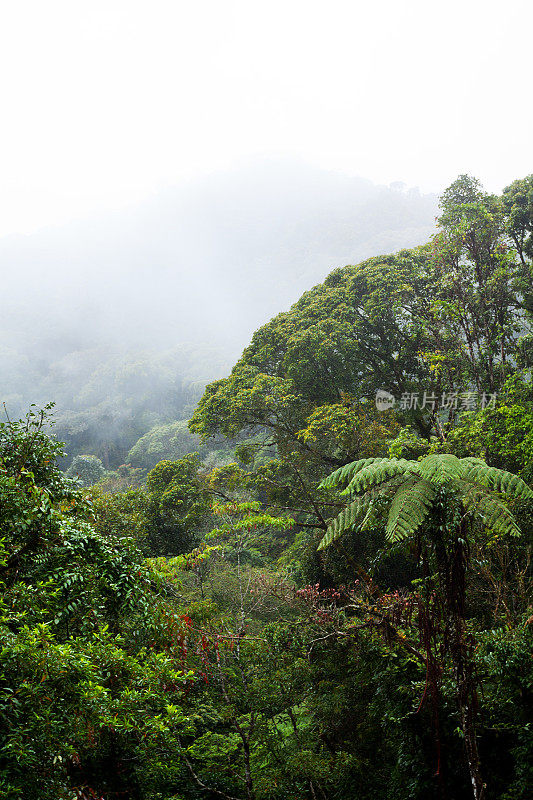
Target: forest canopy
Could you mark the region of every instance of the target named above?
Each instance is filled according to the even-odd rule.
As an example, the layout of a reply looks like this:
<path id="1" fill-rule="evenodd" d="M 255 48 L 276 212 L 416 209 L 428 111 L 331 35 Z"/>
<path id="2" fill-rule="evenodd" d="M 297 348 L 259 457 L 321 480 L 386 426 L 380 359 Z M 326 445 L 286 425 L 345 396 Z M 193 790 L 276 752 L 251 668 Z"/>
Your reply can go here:
<path id="1" fill-rule="evenodd" d="M 533 410 L 532 361 L 533 175 L 513 182 L 499 197 L 485 192 L 476 179 L 463 174 L 442 194 L 437 231 L 427 244 L 336 269 L 290 307 L 259 328 L 228 376 L 211 382 L 198 400 L 180 385 L 161 393 L 161 414 L 147 427 L 124 432 L 120 463 L 92 442 L 62 471 L 61 446 L 48 427 L 50 408 L 0 425 L 0 628 L 0 789 L 6 798 L 54 800 L 59 797 L 146 800 L 221 798 L 228 800 L 372 800 L 386 796 L 402 800 L 527 800 L 533 787 L 531 558 L 533 510 Z M 153 365 L 147 356 L 144 382 L 122 380 L 118 406 L 126 399 L 142 414 L 161 369 L 173 371 L 172 360 Z"/>

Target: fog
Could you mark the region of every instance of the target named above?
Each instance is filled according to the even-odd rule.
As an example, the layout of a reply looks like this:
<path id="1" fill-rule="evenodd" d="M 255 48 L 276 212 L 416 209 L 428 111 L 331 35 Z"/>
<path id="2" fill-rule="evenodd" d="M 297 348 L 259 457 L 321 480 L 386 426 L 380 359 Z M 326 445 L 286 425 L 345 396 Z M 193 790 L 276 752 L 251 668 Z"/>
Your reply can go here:
<path id="1" fill-rule="evenodd" d="M 0 396 L 14 417 L 25 412 L 29 404 L 55 400 L 59 434 L 78 452 L 108 452 L 109 439 L 124 438 L 111 462 L 124 457 L 138 437 L 152 426 L 187 418 L 206 382 L 227 373 L 257 327 L 288 306 L 335 267 L 426 241 L 434 228 L 438 194 L 461 172 L 475 174 L 494 192 L 530 171 L 530 104 L 524 101 L 529 65 L 530 2 L 509 0 L 504 10 L 481 1 L 427 4 L 420 0 L 367 4 L 338 0 L 329 4 L 200 0 L 195 4 L 163 0 L 98 0 L 82 5 L 63 0 L 24 0 L 7 5 L 0 31 L 0 105 L 3 117 L 0 135 Z M 519 121 L 509 126 L 509 107 Z"/>
<path id="2" fill-rule="evenodd" d="M 295 301 L 302 292 L 324 277 L 334 267 L 425 241 L 433 229 L 437 198 L 402 186 L 380 187 L 366 181 L 316 169 L 294 160 L 258 160 L 239 170 L 224 172 L 162 192 L 136 207 L 28 235 L 0 239 L 0 261 L 3 278 L 1 307 L 4 342 L 35 348 L 34 357 L 46 356 L 57 347 L 59 352 L 95 345 L 166 348 L 182 342 L 217 343 L 232 358 L 260 324 Z"/>
<path id="3" fill-rule="evenodd" d="M 184 178 L 227 167 L 258 154 L 292 154 L 321 167 L 363 176 L 381 184 L 399 180 L 438 193 L 460 173 L 478 174 L 488 190 L 496 192 L 531 169 L 530 34 L 533 10 L 530 0 L 507 0 L 505 6 L 480 0 L 438 2 L 385 0 L 371 4 L 352 0 L 269 2 L 198 0 L 92 0 L 91 4 L 64 0 L 23 0 L 3 4 L 0 31 L 0 109 L 0 232 L 30 232 L 40 225 L 81 217 L 90 211 L 117 207 Z"/>
<path id="4" fill-rule="evenodd" d="M 92 435 L 108 436 L 110 426 L 117 429 L 135 419 L 131 440 L 154 424 L 189 415 L 204 383 L 224 374 L 260 325 L 292 304 L 307 289 L 324 278 L 332 268 L 425 242 L 433 231 L 438 199 L 399 184 L 388 187 L 309 166 L 295 159 L 257 159 L 236 170 L 220 172 L 160 192 L 138 205 L 28 235 L 0 239 L 1 296 L 0 301 L 0 397 L 14 416 L 23 413 L 30 403 L 56 402 L 60 428 L 67 439 L 91 425 Z"/>

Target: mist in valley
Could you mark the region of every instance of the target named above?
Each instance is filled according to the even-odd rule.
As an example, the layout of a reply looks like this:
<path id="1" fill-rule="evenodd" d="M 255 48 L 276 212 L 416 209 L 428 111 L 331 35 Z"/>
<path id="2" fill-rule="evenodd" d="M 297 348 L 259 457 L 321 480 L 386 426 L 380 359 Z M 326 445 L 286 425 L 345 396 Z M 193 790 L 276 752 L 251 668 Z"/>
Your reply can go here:
<path id="1" fill-rule="evenodd" d="M 56 434 L 67 441 L 70 457 L 81 452 L 96 453 L 109 467 L 122 463 L 139 437 L 155 426 L 189 417 L 206 383 L 227 373 L 256 328 L 284 309 L 336 267 L 425 242 L 434 229 L 438 198 L 400 184 L 379 187 L 370 181 L 312 167 L 296 159 L 256 159 L 243 166 L 184 183 L 151 196 L 143 203 L 88 219 L 0 240 L 0 262 L 3 278 L 0 306 L 0 396 L 12 418 L 24 414 L 29 405 L 55 401 Z"/>

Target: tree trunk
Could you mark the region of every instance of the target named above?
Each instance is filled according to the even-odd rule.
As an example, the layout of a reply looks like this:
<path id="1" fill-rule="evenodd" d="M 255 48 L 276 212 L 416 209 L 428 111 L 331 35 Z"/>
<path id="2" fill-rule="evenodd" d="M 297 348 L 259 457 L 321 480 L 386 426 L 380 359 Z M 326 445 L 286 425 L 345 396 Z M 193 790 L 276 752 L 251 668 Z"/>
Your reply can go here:
<path id="1" fill-rule="evenodd" d="M 455 673 L 456 691 L 461 727 L 464 739 L 465 751 L 472 788 L 474 800 L 482 800 L 485 788 L 482 778 L 476 731 L 476 690 L 473 664 L 469 646 L 465 615 L 467 550 L 467 523 L 463 520 L 459 534 L 461 538 L 455 537 L 453 553 L 449 563 L 449 580 L 446 603 L 450 617 L 451 628 L 450 632 L 451 643 L 450 650 Z"/>
<path id="2" fill-rule="evenodd" d="M 480 759 L 477 745 L 476 726 L 475 720 L 476 714 L 474 703 L 475 685 L 472 668 L 468 654 L 468 647 L 466 639 L 466 631 L 463 620 L 456 618 L 455 623 L 453 654 L 455 673 L 457 697 L 459 709 L 461 726 L 464 738 L 464 743 L 474 800 L 482 800 L 484 793 L 484 786 L 481 774 Z"/>
<path id="3" fill-rule="evenodd" d="M 447 553 L 444 536 L 446 512 L 442 509 L 434 540 L 435 552 L 444 600 L 450 640 L 449 650 L 453 665 L 456 685 L 456 695 L 465 748 L 466 759 L 471 782 L 474 800 L 483 800 L 485 786 L 482 779 L 476 732 L 475 683 L 472 659 L 470 654 L 465 618 L 467 550 L 467 521 L 463 520 L 459 530 L 454 537 L 452 553 Z"/>

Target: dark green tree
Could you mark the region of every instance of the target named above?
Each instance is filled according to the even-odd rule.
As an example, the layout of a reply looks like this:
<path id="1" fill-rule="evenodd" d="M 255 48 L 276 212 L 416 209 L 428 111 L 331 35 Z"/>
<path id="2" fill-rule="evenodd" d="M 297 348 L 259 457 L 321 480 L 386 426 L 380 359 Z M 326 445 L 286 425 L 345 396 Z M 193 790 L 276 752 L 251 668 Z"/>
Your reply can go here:
<path id="1" fill-rule="evenodd" d="M 43 431 L 47 415 L 33 410 L 24 421 L 0 424 L 0 795 L 7 800 L 53 800 L 65 796 L 122 796 L 134 799 L 175 794 L 185 779 L 178 757 L 178 736 L 188 729 L 182 703 L 193 674 L 184 669 L 177 640 L 181 624 L 178 615 L 171 630 L 161 614 L 159 601 L 150 591 L 150 575 L 130 537 L 112 541 L 91 526 L 92 508 L 87 496 L 56 466 L 63 447 Z M 175 767 L 163 768 L 161 752 L 176 756 Z"/>
<path id="2" fill-rule="evenodd" d="M 356 461 L 332 473 L 323 483 L 327 486 L 340 487 L 351 500 L 343 512 L 332 521 L 319 547 L 325 548 L 348 531 L 363 532 L 383 500 L 387 510 L 386 537 L 391 544 L 417 535 L 423 552 L 421 556 L 437 573 L 444 610 L 445 641 L 453 666 L 460 723 L 464 738 L 466 755 L 475 800 L 483 797 L 485 788 L 481 773 L 476 730 L 475 699 L 476 685 L 470 653 L 471 639 L 466 623 L 466 580 L 471 542 L 480 528 L 487 530 L 497 537 L 520 535 L 518 525 L 500 496 L 533 501 L 533 492 L 518 476 L 488 466 L 479 459 L 459 459 L 451 454 L 428 455 L 419 462 L 400 459 L 367 459 Z"/>

